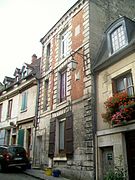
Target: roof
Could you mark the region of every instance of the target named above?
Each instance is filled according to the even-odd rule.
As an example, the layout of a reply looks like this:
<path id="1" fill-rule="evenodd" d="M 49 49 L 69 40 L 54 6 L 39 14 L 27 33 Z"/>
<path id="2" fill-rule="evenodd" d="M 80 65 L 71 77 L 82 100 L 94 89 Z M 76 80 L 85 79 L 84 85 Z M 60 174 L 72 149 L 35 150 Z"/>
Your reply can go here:
<path id="1" fill-rule="evenodd" d="M 22 70 L 24 67 L 23 68 L 24 64 L 22 67 L 21 71 L 19 68 L 16 68 L 14 74 L 15 78 L 5 76 L 3 83 L 0 83 L 0 93 L 4 92 L 3 91 L 12 89 L 14 85 L 18 83 L 19 85 L 23 79 L 28 79 L 29 78 L 32 76 L 33 77 L 37 79 L 41 78 L 40 77 L 40 64 L 41 58 L 37 59 L 35 60 L 37 61 L 35 61 L 30 64 L 25 63 L 26 69 L 30 69 L 29 74 L 27 75 L 23 78 L 22 75 L 23 71 Z M 19 76 L 17 80 L 16 75 L 18 75 L 19 74 L 20 78 Z M 2 84 L 5 84 L 6 85 L 4 85 Z"/>
<path id="2" fill-rule="evenodd" d="M 100 47 L 96 57 L 92 65 L 92 68 L 94 72 L 99 71 L 117 62 L 122 58 L 126 56 L 130 53 L 132 53 L 135 49 L 135 21 L 132 20 L 124 16 L 125 17 L 122 17 L 113 22 L 106 30 L 103 36 L 103 40 Z M 107 36 L 108 32 L 114 27 L 120 23 L 123 22 L 125 23 L 128 39 L 128 44 L 115 53 L 111 55 L 109 55 L 109 46 Z"/>

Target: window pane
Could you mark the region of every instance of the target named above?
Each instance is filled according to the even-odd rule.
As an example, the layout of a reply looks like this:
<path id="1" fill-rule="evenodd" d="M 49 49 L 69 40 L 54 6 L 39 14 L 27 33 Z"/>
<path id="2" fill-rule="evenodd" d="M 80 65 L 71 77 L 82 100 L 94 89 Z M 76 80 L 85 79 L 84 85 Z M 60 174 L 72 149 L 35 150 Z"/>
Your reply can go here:
<path id="1" fill-rule="evenodd" d="M 117 92 L 120 92 L 125 90 L 124 82 L 123 79 L 119 79 L 121 80 L 117 80 L 117 87 L 116 85 L 117 88 Z"/>
<path id="2" fill-rule="evenodd" d="M 132 75 L 130 74 L 126 74 L 128 75 L 124 75 L 124 76 L 119 78 L 115 80 L 116 84 L 116 91 L 118 92 L 125 91 L 129 94 L 127 95 L 133 95 L 134 93 L 134 88 L 132 79 Z"/>
<path id="3" fill-rule="evenodd" d="M 10 118 L 11 117 L 12 105 L 12 100 L 9 100 L 8 103 L 8 109 L 7 114 L 7 118 Z"/>
<path id="4" fill-rule="evenodd" d="M 2 104 L 0 104 L 0 120 L 1 122 L 2 114 Z"/>
<path id="5" fill-rule="evenodd" d="M 67 79 L 67 75 L 66 71 L 62 72 L 61 71 L 60 78 L 60 102 L 61 102 L 66 99 L 66 93 Z"/>
<path id="6" fill-rule="evenodd" d="M 49 84 L 49 80 L 47 80 L 45 81 L 44 90 L 44 110 L 47 110 L 48 102 L 48 96 Z"/>
<path id="7" fill-rule="evenodd" d="M 63 121 L 59 123 L 59 146 L 60 150 L 64 150 L 64 131 L 65 121 Z"/>
<path id="8" fill-rule="evenodd" d="M 122 48 L 126 43 L 126 37 L 125 37 L 123 25 L 120 26 L 111 33 L 112 48 L 113 53 L 114 52 Z"/>
<path id="9" fill-rule="evenodd" d="M 68 50 L 67 46 L 68 48 L 68 38 L 66 30 L 61 36 L 61 57 L 66 57 L 67 53 L 67 48 Z"/>
<path id="10" fill-rule="evenodd" d="M 22 102 L 21 109 L 22 111 L 27 109 L 27 92 L 24 92 L 22 95 Z"/>

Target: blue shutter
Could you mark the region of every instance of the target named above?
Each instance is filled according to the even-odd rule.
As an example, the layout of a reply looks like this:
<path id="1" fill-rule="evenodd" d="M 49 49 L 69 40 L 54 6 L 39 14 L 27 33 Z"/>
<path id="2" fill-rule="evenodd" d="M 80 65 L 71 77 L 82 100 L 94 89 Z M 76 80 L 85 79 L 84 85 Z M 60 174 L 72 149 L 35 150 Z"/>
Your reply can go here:
<path id="1" fill-rule="evenodd" d="M 18 145 L 19 145 L 23 146 L 24 144 L 24 129 L 20 129 L 18 133 Z"/>

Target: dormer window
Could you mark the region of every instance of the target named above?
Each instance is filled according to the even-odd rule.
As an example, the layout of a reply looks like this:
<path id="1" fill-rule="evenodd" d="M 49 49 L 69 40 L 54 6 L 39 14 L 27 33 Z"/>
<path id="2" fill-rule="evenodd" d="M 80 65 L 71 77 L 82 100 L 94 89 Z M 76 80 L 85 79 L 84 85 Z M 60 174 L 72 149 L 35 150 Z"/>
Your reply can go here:
<path id="1" fill-rule="evenodd" d="M 112 52 L 115 52 L 122 48 L 122 47 L 126 45 L 126 39 L 124 31 L 123 25 L 120 26 L 111 33 L 111 37 L 112 47 Z"/>
<path id="2" fill-rule="evenodd" d="M 108 40 L 109 52 L 110 52 L 109 54 L 110 56 L 115 53 L 117 52 L 127 45 L 128 43 L 127 33 L 125 21 L 123 21 L 125 20 L 121 21 L 115 24 L 111 25 L 110 29 L 109 27 L 108 36 L 107 34 Z"/>

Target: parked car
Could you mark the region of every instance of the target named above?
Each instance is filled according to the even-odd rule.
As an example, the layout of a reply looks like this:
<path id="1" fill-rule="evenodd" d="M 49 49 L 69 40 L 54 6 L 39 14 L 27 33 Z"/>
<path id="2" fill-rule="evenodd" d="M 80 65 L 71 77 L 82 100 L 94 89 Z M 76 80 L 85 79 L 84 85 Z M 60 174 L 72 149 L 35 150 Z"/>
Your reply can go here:
<path id="1" fill-rule="evenodd" d="M 16 167 L 18 166 L 22 168 L 22 170 L 26 170 L 26 169 L 29 165 L 29 160 L 27 156 L 26 151 L 23 147 L 16 145 L 7 146 L 3 145 L 0 145 L 0 171 L 4 171 L 9 167 Z"/>

